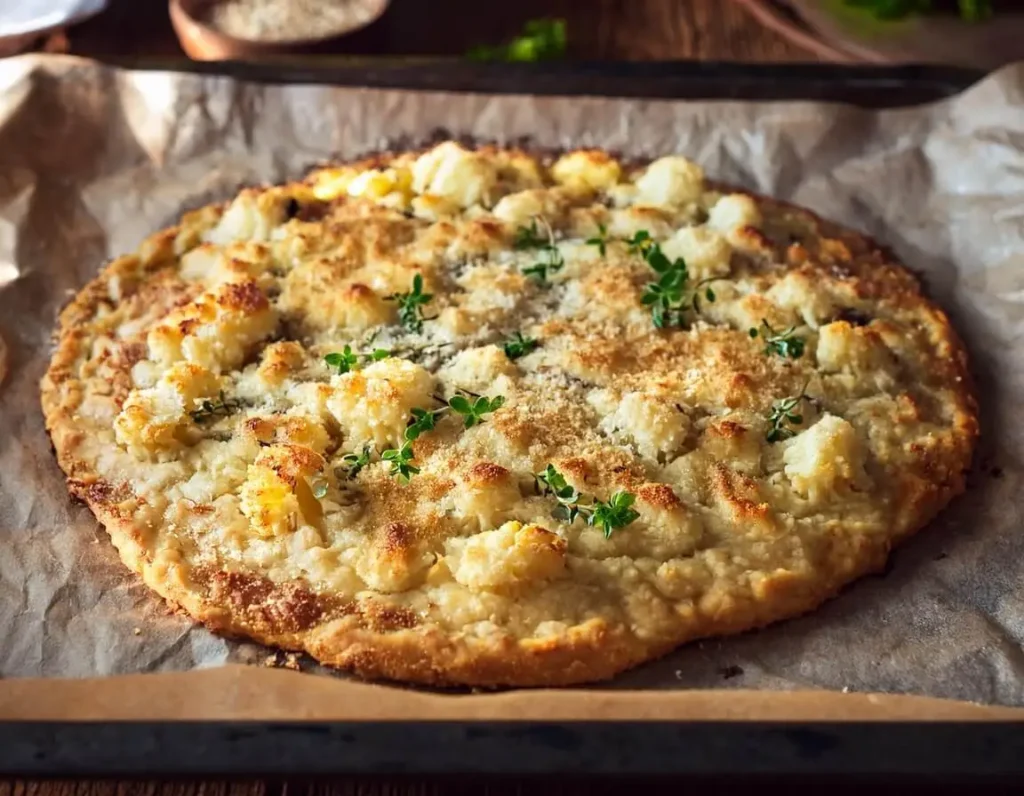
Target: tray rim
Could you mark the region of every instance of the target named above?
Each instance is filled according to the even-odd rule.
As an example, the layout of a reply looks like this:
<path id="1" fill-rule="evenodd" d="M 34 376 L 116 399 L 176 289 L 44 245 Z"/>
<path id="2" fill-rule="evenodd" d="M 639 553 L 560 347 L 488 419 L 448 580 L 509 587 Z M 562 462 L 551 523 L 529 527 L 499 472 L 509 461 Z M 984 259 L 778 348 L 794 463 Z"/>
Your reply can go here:
<path id="1" fill-rule="evenodd" d="M 1024 722 L 639 722 L 610 721 L 548 722 L 518 721 L 486 722 L 186 722 L 0 722 L 0 775 L 28 777 L 112 776 L 117 777 L 202 776 L 449 775 L 696 776 L 759 777 L 764 776 L 889 778 L 981 782 L 1024 778 Z"/>
<path id="2" fill-rule="evenodd" d="M 951 97 L 985 78 L 986 72 L 965 67 L 922 64 L 878 65 L 784 62 L 744 62 L 677 60 L 620 62 L 602 61 L 558 61 L 535 63 L 474 63 L 455 58 L 340 56 L 281 56 L 252 61 L 194 61 L 186 58 L 164 57 L 105 58 L 96 62 L 111 67 L 139 71 L 168 71 L 224 77 L 266 84 L 321 84 L 373 88 L 483 93 L 655 98 L 664 99 L 815 100 L 848 102 L 869 107 L 899 107 Z M 918 93 L 918 98 L 893 97 L 897 92 Z"/>

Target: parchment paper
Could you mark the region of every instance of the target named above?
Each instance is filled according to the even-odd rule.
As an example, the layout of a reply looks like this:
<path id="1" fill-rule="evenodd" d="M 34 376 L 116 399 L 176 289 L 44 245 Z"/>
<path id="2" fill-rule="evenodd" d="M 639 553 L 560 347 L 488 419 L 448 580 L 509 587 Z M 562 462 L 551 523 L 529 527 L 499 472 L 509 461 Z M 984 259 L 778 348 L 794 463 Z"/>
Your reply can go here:
<path id="1" fill-rule="evenodd" d="M 218 639 L 168 610 L 126 571 L 88 509 L 69 500 L 38 410 L 38 382 L 47 364 L 55 313 L 111 256 L 133 250 L 145 234 L 172 223 L 184 209 L 231 196 L 241 185 L 295 177 L 315 162 L 423 140 L 439 128 L 499 141 L 526 139 L 541 147 L 600 145 L 638 156 L 680 152 L 702 163 L 710 176 L 790 200 L 877 237 L 918 273 L 966 339 L 982 395 L 983 441 L 968 494 L 896 554 L 888 575 L 863 580 L 813 615 L 732 639 L 695 644 L 619 678 L 604 688 L 817 689 L 911 693 L 1024 706 L 1024 537 L 1022 533 L 1024 346 L 1014 350 L 1024 330 L 1024 65 L 1006 68 L 955 100 L 917 109 L 877 112 L 808 103 L 681 102 L 417 93 L 302 86 L 260 87 L 220 78 L 120 71 L 69 58 L 26 56 L 0 63 L 0 286 L 0 333 L 10 345 L 10 372 L 0 386 L 0 676 L 76 677 L 208 667 L 230 662 L 262 662 L 268 650 Z"/>

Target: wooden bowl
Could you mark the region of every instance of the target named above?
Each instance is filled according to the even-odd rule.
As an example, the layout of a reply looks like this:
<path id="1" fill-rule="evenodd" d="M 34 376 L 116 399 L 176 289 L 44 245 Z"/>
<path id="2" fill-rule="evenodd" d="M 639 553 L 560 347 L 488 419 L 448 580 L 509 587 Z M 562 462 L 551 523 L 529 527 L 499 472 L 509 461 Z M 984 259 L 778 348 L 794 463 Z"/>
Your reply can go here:
<path id="1" fill-rule="evenodd" d="M 204 12 L 223 0 L 169 0 L 169 11 L 172 25 L 184 51 L 194 60 L 251 60 L 265 56 L 287 53 L 332 40 L 366 27 L 378 19 L 388 8 L 391 0 L 346 0 L 353 8 L 353 22 L 343 28 L 329 30 L 319 37 L 287 40 L 260 40 L 236 38 L 218 30 L 202 21 Z"/>

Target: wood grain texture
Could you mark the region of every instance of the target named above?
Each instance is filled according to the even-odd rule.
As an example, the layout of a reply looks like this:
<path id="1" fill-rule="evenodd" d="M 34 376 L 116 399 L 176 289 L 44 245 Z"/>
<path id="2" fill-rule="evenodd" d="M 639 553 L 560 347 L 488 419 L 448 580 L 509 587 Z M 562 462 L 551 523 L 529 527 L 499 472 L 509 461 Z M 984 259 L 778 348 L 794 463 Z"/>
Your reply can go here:
<path id="1" fill-rule="evenodd" d="M 729 0 L 519 0 L 515 3 L 488 3 L 477 0 L 394 0 L 390 9 L 376 24 L 338 41 L 310 51 L 327 54 L 460 55 L 474 45 L 500 42 L 516 34 L 528 19 L 549 16 L 566 18 L 569 32 L 569 57 L 584 60 L 702 59 L 749 62 L 814 59 L 778 34 L 767 30 L 739 5 Z M 73 53 L 91 57 L 152 55 L 161 57 L 184 56 L 168 20 L 166 0 L 112 0 L 106 13 L 68 31 L 69 49 Z"/>

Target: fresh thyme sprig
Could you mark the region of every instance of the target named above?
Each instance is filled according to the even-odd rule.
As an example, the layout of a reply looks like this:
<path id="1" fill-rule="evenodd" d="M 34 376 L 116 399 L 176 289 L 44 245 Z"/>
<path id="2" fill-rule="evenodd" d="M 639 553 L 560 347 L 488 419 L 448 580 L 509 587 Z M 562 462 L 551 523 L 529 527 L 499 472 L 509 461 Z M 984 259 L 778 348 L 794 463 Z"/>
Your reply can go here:
<path id="1" fill-rule="evenodd" d="M 342 457 L 342 464 L 335 470 L 335 474 L 340 480 L 342 472 L 345 478 L 350 479 L 354 479 L 362 469 L 370 464 L 373 452 L 373 448 L 367 444 L 360 453 L 351 453 L 347 454 Z"/>
<path id="2" fill-rule="evenodd" d="M 198 408 L 188 413 L 196 423 L 205 423 L 221 417 L 227 417 L 242 408 L 242 402 L 236 399 L 227 398 L 223 390 L 221 390 L 217 399 L 204 399 Z"/>
<path id="3" fill-rule="evenodd" d="M 505 355 L 511 360 L 515 360 L 524 356 L 530 353 L 538 347 L 539 343 L 537 339 L 523 336 L 522 333 L 517 331 L 514 335 L 505 342 L 503 347 Z"/>
<path id="4" fill-rule="evenodd" d="M 452 411 L 462 416 L 464 421 L 464 427 L 467 429 L 484 422 L 484 415 L 492 413 L 501 408 L 505 402 L 504 396 L 496 396 L 492 399 L 482 396 L 476 397 L 472 400 L 464 395 L 455 395 L 448 401 L 448 405 Z"/>
<path id="5" fill-rule="evenodd" d="M 609 240 L 606 227 L 603 223 L 598 223 L 598 234 L 585 241 L 585 245 L 596 246 L 601 257 L 606 257 L 607 244 Z"/>
<path id="6" fill-rule="evenodd" d="M 646 230 L 639 230 L 627 242 L 632 252 L 640 253 L 647 263 L 658 276 L 657 280 L 648 284 L 641 296 L 642 304 L 651 307 L 653 324 L 658 328 L 685 326 L 687 312 L 699 313 L 701 297 L 712 303 L 717 299 L 710 284 L 718 280 L 711 278 L 702 280 L 690 287 L 688 270 L 684 258 L 669 259 Z"/>
<path id="7" fill-rule="evenodd" d="M 385 450 L 381 455 L 382 460 L 389 462 L 391 466 L 388 474 L 396 476 L 403 483 L 408 483 L 413 475 L 420 473 L 420 469 L 412 464 L 414 453 L 411 446 L 411 442 L 407 441 L 400 448 Z"/>
<path id="8" fill-rule="evenodd" d="M 804 384 L 799 395 L 775 402 L 768 417 L 768 421 L 770 425 L 766 438 L 769 443 L 773 443 L 794 437 L 796 433 L 790 426 L 800 425 L 803 421 L 803 415 L 796 412 L 797 408 L 803 400 L 808 399 L 806 392 L 809 381 Z"/>
<path id="9" fill-rule="evenodd" d="M 791 326 L 782 331 L 776 331 L 766 320 L 762 319 L 763 331 L 756 328 L 751 328 L 748 335 L 755 340 L 759 335 L 765 342 L 764 352 L 768 355 L 775 354 L 783 358 L 797 359 L 802 356 L 805 346 L 805 340 L 795 335 L 796 326 Z"/>
<path id="10" fill-rule="evenodd" d="M 412 476 L 419 473 L 420 469 L 413 464 L 414 454 L 412 443 L 425 433 L 435 429 L 438 418 L 450 410 L 462 416 L 465 429 L 484 422 L 484 415 L 494 412 L 504 404 L 505 398 L 499 395 L 491 399 L 473 394 L 463 390 L 447 401 L 446 405 L 436 410 L 413 408 L 408 424 L 403 434 L 403 443 L 399 448 L 386 450 L 381 453 L 381 459 L 391 464 L 390 474 L 398 477 L 401 482 L 408 483 Z M 367 459 L 360 464 L 360 459 L 354 459 L 352 464 L 362 467 L 369 461 L 368 452 L 364 450 Z"/>
<path id="11" fill-rule="evenodd" d="M 555 497 L 559 504 L 553 515 L 565 520 L 571 524 L 581 512 L 581 507 L 577 504 L 582 494 L 567 482 L 564 476 L 552 465 L 548 464 L 544 471 L 535 475 L 535 480 L 541 494 L 550 494 Z"/>
<path id="12" fill-rule="evenodd" d="M 555 243 L 553 230 L 548 222 L 542 217 L 534 217 L 529 227 L 519 227 L 514 238 L 514 247 L 519 250 L 532 249 L 539 249 L 538 261 L 532 265 L 523 269 L 523 274 L 536 278 L 539 282 L 544 283 L 548 281 L 548 276 L 561 270 L 564 266 L 564 258 Z M 538 227 L 538 219 L 544 231 L 543 237 Z"/>
<path id="13" fill-rule="evenodd" d="M 422 331 L 424 321 L 430 320 L 423 315 L 423 307 L 433 299 L 433 294 L 423 292 L 423 279 L 421 274 L 417 273 L 413 278 L 412 289 L 405 293 L 397 293 L 387 296 L 386 300 L 397 302 L 399 307 L 399 319 L 402 325 L 411 331 L 418 333 Z"/>
<path id="14" fill-rule="evenodd" d="M 617 491 L 605 502 L 593 498 L 589 504 L 579 502 L 585 497 L 574 487 L 568 483 L 563 475 L 549 463 L 544 471 L 535 475 L 538 486 L 542 494 L 549 494 L 555 497 L 559 504 L 553 513 L 557 518 L 566 520 L 570 524 L 578 517 L 582 517 L 589 526 L 601 528 L 606 539 L 611 537 L 614 531 L 630 524 L 641 516 L 632 507 L 636 499 L 634 495 L 624 490 Z"/>
<path id="15" fill-rule="evenodd" d="M 367 363 L 380 360 L 391 356 L 392 352 L 386 349 L 378 348 L 367 354 L 359 354 L 353 351 L 350 345 L 346 345 L 341 352 L 328 353 L 324 358 L 325 363 L 329 366 L 337 369 L 339 375 L 347 373 L 355 369 L 361 363 Z"/>
<path id="16" fill-rule="evenodd" d="M 587 521 L 589 525 L 602 528 L 605 538 L 609 539 L 615 530 L 629 525 L 641 515 L 631 507 L 636 501 L 634 494 L 621 490 L 614 493 L 607 503 L 595 499 L 593 512 Z"/>
<path id="17" fill-rule="evenodd" d="M 523 250 L 542 247 L 547 245 L 550 240 L 550 227 L 543 235 L 538 226 L 538 218 L 533 217 L 529 226 L 521 226 L 517 228 L 513 241 L 513 245 L 516 250 Z"/>

